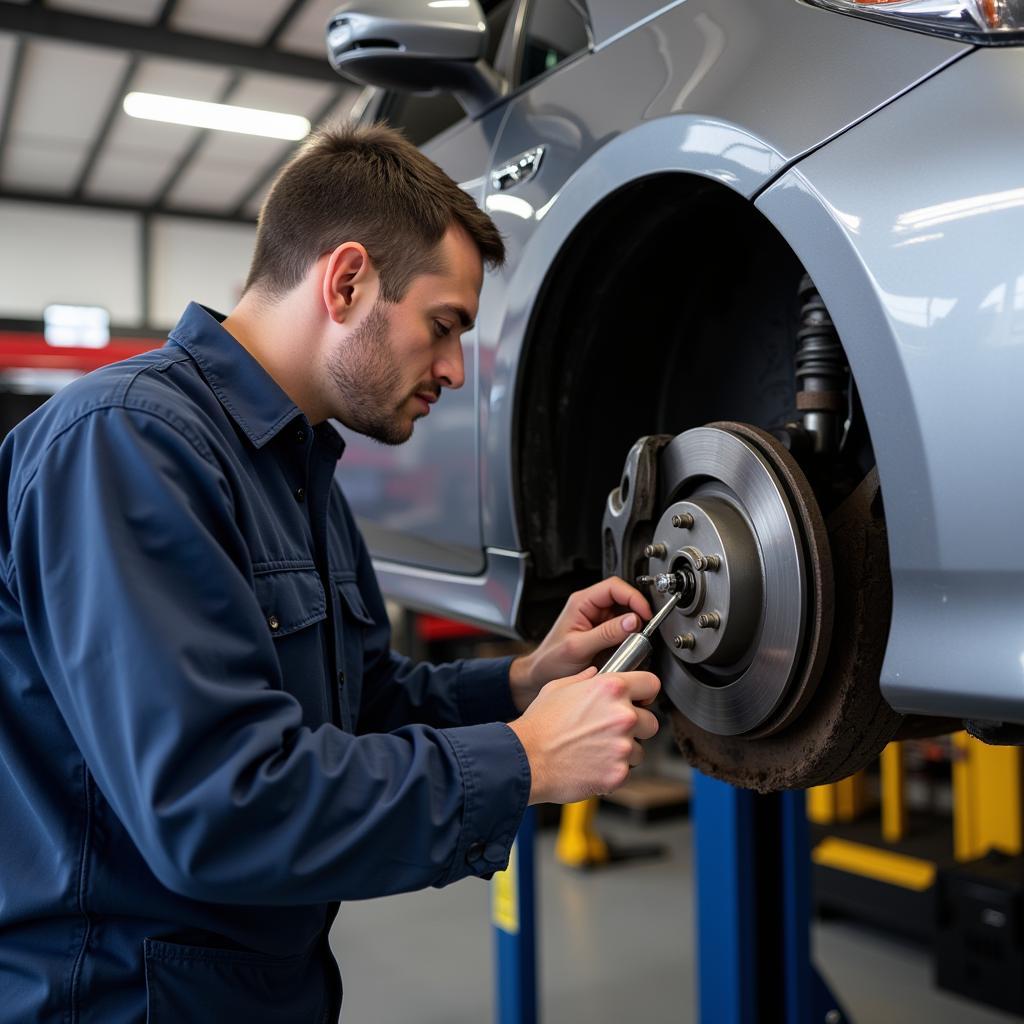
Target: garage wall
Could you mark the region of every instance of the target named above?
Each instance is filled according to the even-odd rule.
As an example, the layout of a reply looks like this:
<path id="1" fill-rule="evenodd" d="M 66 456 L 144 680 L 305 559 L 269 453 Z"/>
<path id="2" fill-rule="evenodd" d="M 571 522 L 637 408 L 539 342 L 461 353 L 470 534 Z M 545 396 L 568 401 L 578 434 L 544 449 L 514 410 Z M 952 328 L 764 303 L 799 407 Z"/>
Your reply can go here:
<path id="1" fill-rule="evenodd" d="M 63 206 L 6 201 L 0 202 L 0 318 L 41 319 L 44 307 L 53 302 L 105 306 L 110 313 L 112 323 L 122 326 L 141 326 L 142 297 L 139 264 L 139 217 L 135 214 L 98 211 Z"/>
<path id="2" fill-rule="evenodd" d="M 140 214 L 78 208 L 65 205 L 0 200 L 0 319 L 41 320 L 44 307 L 53 302 L 104 306 L 110 313 L 112 326 L 161 333 L 171 327 L 190 298 L 225 312 L 235 304 L 245 278 L 255 238 L 255 226 L 176 217 L 155 217 L 150 220 L 148 261 L 143 259 L 143 219 Z M 148 262 L 148 297 L 143 294 L 143 279 Z"/>
<path id="3" fill-rule="evenodd" d="M 187 303 L 193 299 L 226 314 L 236 304 L 245 280 L 255 240 L 255 226 L 226 224 L 180 218 L 154 218 L 151 231 L 151 321 L 164 328 L 173 326 Z"/>

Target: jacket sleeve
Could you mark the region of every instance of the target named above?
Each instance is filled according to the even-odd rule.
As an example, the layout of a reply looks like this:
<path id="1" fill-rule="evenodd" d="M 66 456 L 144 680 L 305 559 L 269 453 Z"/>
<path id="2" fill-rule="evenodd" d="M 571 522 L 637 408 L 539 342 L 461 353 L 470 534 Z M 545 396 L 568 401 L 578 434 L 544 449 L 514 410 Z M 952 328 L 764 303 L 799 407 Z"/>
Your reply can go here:
<path id="1" fill-rule="evenodd" d="M 163 409 L 114 407 L 92 410 L 51 441 L 30 477 L 11 496 L 11 554 L 7 570 L 40 669 L 95 781 L 159 880 L 173 891 L 198 900 L 262 904 L 303 904 L 378 896 L 488 874 L 504 865 L 528 797 L 530 778 L 525 753 L 511 729 L 499 723 L 444 730 L 414 725 L 387 735 L 352 736 L 331 725 L 303 728 L 299 704 L 283 688 L 276 656 L 249 578 L 248 553 L 236 525 L 231 487 L 204 440 Z"/>
<path id="2" fill-rule="evenodd" d="M 350 534 L 356 538 L 358 587 L 375 625 L 366 638 L 362 698 L 357 728 L 358 733 L 387 732 L 412 723 L 422 723 L 438 728 L 510 721 L 518 716 L 509 685 L 510 657 L 462 660 L 440 665 L 417 663 L 393 651 L 387 613 L 368 551 L 348 508 L 343 501 Z"/>

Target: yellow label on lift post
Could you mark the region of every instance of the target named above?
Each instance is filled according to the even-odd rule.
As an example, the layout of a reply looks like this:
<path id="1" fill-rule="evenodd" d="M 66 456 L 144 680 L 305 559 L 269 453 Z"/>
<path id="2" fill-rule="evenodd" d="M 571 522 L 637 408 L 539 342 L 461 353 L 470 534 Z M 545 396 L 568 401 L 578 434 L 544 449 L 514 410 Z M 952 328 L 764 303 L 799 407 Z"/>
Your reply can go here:
<path id="1" fill-rule="evenodd" d="M 519 930 L 517 861 L 518 857 L 518 840 L 511 847 L 508 869 L 494 873 L 491 884 L 492 902 L 492 924 L 510 934 L 517 934 Z"/>

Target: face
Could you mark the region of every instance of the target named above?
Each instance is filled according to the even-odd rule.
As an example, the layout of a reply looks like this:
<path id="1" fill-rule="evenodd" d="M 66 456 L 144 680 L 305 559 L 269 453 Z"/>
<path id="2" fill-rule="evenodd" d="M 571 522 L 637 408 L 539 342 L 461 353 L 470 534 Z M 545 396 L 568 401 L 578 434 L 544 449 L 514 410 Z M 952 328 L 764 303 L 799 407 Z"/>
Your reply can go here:
<path id="1" fill-rule="evenodd" d="M 440 245 L 441 271 L 414 278 L 401 302 L 387 303 L 378 298 L 366 315 L 331 348 L 326 357 L 326 375 L 335 416 L 348 427 L 391 446 L 403 443 L 411 437 L 415 421 L 429 414 L 445 388 L 460 388 L 464 381 L 461 337 L 474 323 L 482 280 L 481 258 L 472 240 L 461 228 L 451 228 Z"/>

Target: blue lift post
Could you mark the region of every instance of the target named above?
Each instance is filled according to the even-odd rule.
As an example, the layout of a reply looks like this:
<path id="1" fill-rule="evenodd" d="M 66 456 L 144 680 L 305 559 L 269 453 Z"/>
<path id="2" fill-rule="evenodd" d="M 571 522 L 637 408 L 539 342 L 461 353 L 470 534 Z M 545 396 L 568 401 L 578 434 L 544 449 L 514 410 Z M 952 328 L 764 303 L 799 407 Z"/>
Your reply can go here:
<path id="1" fill-rule="evenodd" d="M 537 973 L 535 844 L 536 813 L 534 808 L 527 808 L 511 852 L 508 870 L 494 874 L 491 884 L 495 962 L 495 998 L 494 1019 L 497 1024 L 538 1024 Z"/>
<path id="2" fill-rule="evenodd" d="M 849 1024 L 849 1020 L 810 960 L 811 879 L 810 845 L 804 793 L 796 791 L 764 795 L 736 788 L 694 771 L 692 798 L 697 906 L 698 1007 L 700 1024 Z"/>

